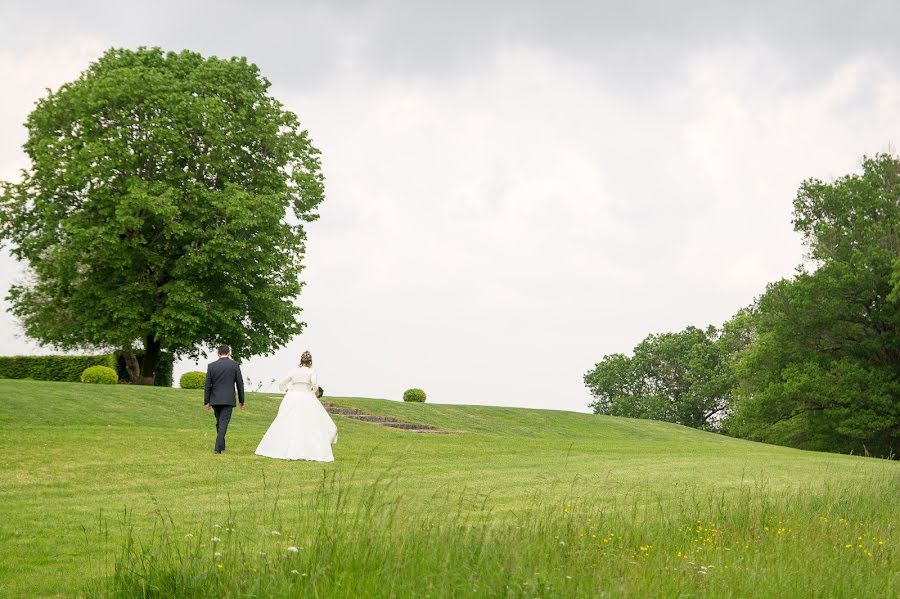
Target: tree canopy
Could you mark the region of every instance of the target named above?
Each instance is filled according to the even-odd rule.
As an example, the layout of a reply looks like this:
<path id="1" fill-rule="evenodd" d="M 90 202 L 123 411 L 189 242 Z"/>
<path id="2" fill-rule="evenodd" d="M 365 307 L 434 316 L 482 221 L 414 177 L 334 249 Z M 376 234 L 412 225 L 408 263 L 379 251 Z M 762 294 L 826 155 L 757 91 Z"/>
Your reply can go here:
<path id="1" fill-rule="evenodd" d="M 723 338 L 721 332 L 714 327 L 702 330 L 692 326 L 680 332 L 650 335 L 635 347 L 630 357 L 620 353 L 606 356 L 583 379 L 595 400 L 591 405 L 595 413 L 662 420 L 699 428 L 716 429 L 725 415 L 734 383 L 732 374 L 726 363 L 732 351 L 730 338 Z"/>
<path id="2" fill-rule="evenodd" d="M 862 160 L 862 173 L 848 175 L 828 183 L 813 178 L 802 183 L 794 202 L 794 225 L 809 251 L 812 267 L 799 267 L 795 277 L 771 283 L 763 294 L 720 329 L 710 328 L 706 333 L 691 327 L 681 332 L 648 336 L 629 356 L 614 354 L 606 357 L 583 379 L 596 400 L 591 404 L 595 412 L 664 420 L 706 428 L 714 426 L 705 415 L 725 416 L 721 429 L 729 434 L 810 449 L 863 453 L 882 456 L 896 455 L 900 426 L 900 158 L 885 154 Z"/>
<path id="3" fill-rule="evenodd" d="M 270 83 L 244 58 L 220 59 L 186 51 L 175 53 L 144 49 L 111 49 L 77 78 L 39 100 L 26 122 L 28 138 L 24 148 L 32 164 L 19 181 L 4 183 L 0 200 L 0 238 L 29 269 L 27 278 L 10 289 L 9 300 L 27 335 L 57 348 L 105 347 L 123 349 L 132 371 L 138 368 L 131 351 L 143 345 L 146 358 L 132 380 L 151 381 L 160 351 L 197 356 L 205 348 L 225 341 L 241 356 L 272 352 L 302 330 L 298 300 L 305 243 L 304 223 L 315 220 L 324 193 L 318 153 L 296 116 L 269 94 Z"/>
<path id="4" fill-rule="evenodd" d="M 795 201 L 795 228 L 802 234 L 817 268 L 811 272 L 802 268 L 794 278 L 773 283 L 755 303 L 753 324 L 755 340 L 735 363 L 739 384 L 731 430 L 746 437 L 814 449 L 866 452 L 885 456 L 896 450 L 900 426 L 900 306 L 895 291 L 900 240 L 900 161 L 888 154 L 864 160 L 862 172 L 827 183 L 813 179 L 803 183 Z"/>

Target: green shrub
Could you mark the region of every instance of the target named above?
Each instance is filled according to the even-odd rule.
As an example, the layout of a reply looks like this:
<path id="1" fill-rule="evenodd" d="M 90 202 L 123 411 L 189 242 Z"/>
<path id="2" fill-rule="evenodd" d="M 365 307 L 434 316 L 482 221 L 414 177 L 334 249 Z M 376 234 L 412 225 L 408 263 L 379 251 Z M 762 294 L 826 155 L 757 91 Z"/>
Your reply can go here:
<path id="1" fill-rule="evenodd" d="M 408 402 L 425 402 L 426 398 L 426 393 L 422 389 L 416 388 L 412 388 L 407 390 L 403 394 L 403 401 Z"/>
<path id="2" fill-rule="evenodd" d="M 203 389 L 205 386 L 205 373 L 198 371 L 189 371 L 182 375 L 179 380 L 179 384 L 182 389 Z"/>
<path id="3" fill-rule="evenodd" d="M 119 380 L 116 371 L 112 368 L 108 366 L 91 366 L 83 371 L 80 378 L 82 383 L 95 384 L 117 384 Z"/>
<path id="4" fill-rule="evenodd" d="M 45 356 L 0 356 L 0 379 L 27 379 L 49 381 L 79 382 L 84 370 L 92 366 L 101 366 L 112 367 L 114 363 L 112 355 L 75 356 L 58 355 L 49 355 Z"/>
<path id="5" fill-rule="evenodd" d="M 173 383 L 173 375 L 174 359 L 172 354 L 165 351 L 161 353 L 154 380 L 154 386 L 168 387 L 172 387 Z M 120 352 L 114 353 L 115 368 L 120 379 L 129 382 L 131 381 L 130 376 L 127 371 L 124 358 Z M 143 350 L 136 350 L 134 353 L 140 365 L 143 361 Z"/>

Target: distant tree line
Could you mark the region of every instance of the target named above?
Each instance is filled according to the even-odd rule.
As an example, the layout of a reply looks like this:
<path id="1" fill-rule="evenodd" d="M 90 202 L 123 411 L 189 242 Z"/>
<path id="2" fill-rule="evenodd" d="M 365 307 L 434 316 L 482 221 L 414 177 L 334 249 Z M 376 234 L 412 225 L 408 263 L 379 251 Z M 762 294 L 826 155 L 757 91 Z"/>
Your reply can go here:
<path id="1" fill-rule="evenodd" d="M 812 267 L 799 266 L 794 277 L 769 284 L 763 294 L 721 326 L 649 335 L 630 354 L 607 354 L 583 379 L 594 399 L 591 405 L 595 413 L 662 420 L 755 440 L 809 449 L 891 457 L 896 451 L 900 424 L 900 158 L 886 153 L 862 160 L 862 173 L 848 175 L 829 183 L 814 179 L 803 182 L 794 201 L 794 229 L 802 235 Z"/>

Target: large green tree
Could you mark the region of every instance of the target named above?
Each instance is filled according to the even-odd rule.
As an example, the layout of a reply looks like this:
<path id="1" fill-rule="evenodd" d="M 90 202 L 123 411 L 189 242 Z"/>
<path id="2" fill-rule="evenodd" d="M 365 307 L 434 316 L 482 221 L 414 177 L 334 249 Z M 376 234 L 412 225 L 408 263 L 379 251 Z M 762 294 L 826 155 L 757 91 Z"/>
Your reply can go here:
<path id="1" fill-rule="evenodd" d="M 17 182 L 4 183 L 0 203 L 0 239 L 9 244 L 13 255 L 30 267 L 27 277 L 10 291 L 11 308 L 30 337 L 59 348 L 105 347 L 124 350 L 132 380 L 151 383 L 161 350 L 195 356 L 210 345 L 225 341 L 243 356 L 274 351 L 303 329 L 298 302 L 305 236 L 302 224 L 313 221 L 324 194 L 318 154 L 296 117 L 269 94 L 270 84 L 246 58 L 218 59 L 187 51 L 176 53 L 142 49 L 112 49 L 74 80 L 40 100 L 27 120 L 28 138 L 24 148 L 32 163 Z M 145 356 L 140 366 L 133 351 L 142 348 Z"/>
<path id="2" fill-rule="evenodd" d="M 650 335 L 635 347 L 632 355 L 616 354 L 608 355 L 584 376 L 584 382 L 594 398 L 591 406 L 595 413 L 667 421 L 702 429 L 717 429 L 727 413 L 735 381 L 728 363 L 741 339 L 712 327 L 702 330 L 692 326 L 680 332 Z"/>
<path id="3" fill-rule="evenodd" d="M 897 293 L 900 246 L 900 160 L 888 154 L 864 160 L 861 174 L 853 174 L 828 183 L 813 179 L 802 184 L 794 204 L 795 229 L 802 234 L 816 269 L 801 269 L 794 278 L 771 284 L 752 308 L 751 328 L 754 340 L 737 361 L 738 387 L 735 414 L 727 425 L 730 432 L 755 439 L 813 449 L 867 453 L 886 456 L 896 451 L 900 428 L 900 302 Z"/>

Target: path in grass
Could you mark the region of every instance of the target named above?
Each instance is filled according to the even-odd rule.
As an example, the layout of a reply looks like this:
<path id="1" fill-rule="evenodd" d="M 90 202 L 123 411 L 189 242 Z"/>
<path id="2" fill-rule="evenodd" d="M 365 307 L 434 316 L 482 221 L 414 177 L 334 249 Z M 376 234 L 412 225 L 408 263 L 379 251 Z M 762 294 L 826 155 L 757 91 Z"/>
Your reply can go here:
<path id="1" fill-rule="evenodd" d="M 741 441 L 663 423 L 540 410 L 400 403 L 366 399 L 328 398 L 331 403 L 460 432 L 449 435 L 419 435 L 338 417 L 339 439 L 333 464 L 285 462 L 260 458 L 252 453 L 277 410 L 279 397 L 249 394 L 246 411 L 234 413 L 225 456 L 213 456 L 214 426 L 212 416 L 202 408 L 202 392 L 125 386 L 105 387 L 25 381 L 0 381 L 0 511 L 0 595 L 49 595 L 75 592 L 95 574 L 104 552 L 98 524 L 101 512 L 111 531 L 108 543 L 114 548 L 125 532 L 116 525 L 125 511 L 137 534 L 150 530 L 161 511 L 177 525 L 189 527 L 226 512 L 241 514 L 271 509 L 276 496 L 282 505 L 309 500 L 324 476 L 333 475 L 357 489 L 389 475 L 394 481 L 390 491 L 401 496 L 410 508 L 434 513 L 462 501 L 476 511 L 486 502 L 501 515 L 532 506 L 537 498 L 550 502 L 574 497 L 599 508 L 626 509 L 635 504 L 664 504 L 691 495 L 715 495 L 760 483 L 771 492 L 838 481 L 845 484 L 896 476 L 896 464 L 855 457 L 806 452 Z"/>

